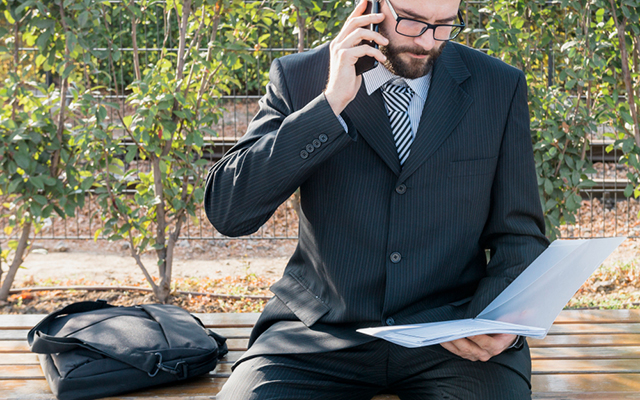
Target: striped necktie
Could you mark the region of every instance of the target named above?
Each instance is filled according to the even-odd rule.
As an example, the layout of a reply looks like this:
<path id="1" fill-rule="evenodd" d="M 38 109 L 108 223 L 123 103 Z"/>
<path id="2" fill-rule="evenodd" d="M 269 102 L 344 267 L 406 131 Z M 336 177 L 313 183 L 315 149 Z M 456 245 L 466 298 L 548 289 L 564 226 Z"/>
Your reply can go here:
<path id="1" fill-rule="evenodd" d="M 386 103 L 392 131 L 398 154 L 401 167 L 408 157 L 410 152 L 410 147 L 414 139 L 408 112 L 409 105 L 414 94 L 414 92 L 410 87 L 391 84 L 384 84 L 382 93 Z"/>

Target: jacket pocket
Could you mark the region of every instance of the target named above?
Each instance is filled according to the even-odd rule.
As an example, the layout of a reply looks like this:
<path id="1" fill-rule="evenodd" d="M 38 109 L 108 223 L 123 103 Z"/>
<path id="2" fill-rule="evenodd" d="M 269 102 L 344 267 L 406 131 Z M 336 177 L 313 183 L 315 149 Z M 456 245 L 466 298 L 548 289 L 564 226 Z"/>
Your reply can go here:
<path id="1" fill-rule="evenodd" d="M 330 307 L 323 302 L 320 298 L 311 291 L 300 277 L 288 272 L 279 281 L 272 285 L 270 290 L 293 312 L 299 320 L 309 327 L 318 321 L 323 316 L 330 311 Z"/>
<path id="2" fill-rule="evenodd" d="M 471 176 L 488 174 L 493 172 L 497 157 L 490 157 L 492 158 L 487 158 L 471 160 L 451 161 L 449 167 L 449 177 Z"/>

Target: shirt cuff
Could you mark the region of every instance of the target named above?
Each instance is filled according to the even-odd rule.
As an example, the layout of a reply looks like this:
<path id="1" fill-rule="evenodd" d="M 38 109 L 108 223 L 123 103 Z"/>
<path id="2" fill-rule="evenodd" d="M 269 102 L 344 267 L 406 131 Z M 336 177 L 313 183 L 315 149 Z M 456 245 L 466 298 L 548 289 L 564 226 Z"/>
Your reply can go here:
<path id="1" fill-rule="evenodd" d="M 347 124 L 343 118 L 339 115 L 337 116 L 338 120 L 343 127 L 346 133 L 350 133 L 349 132 Z"/>
<path id="2" fill-rule="evenodd" d="M 507 350 L 512 349 L 520 350 L 523 347 L 524 343 L 524 337 L 519 335 L 518 335 L 512 345 L 507 348 Z"/>

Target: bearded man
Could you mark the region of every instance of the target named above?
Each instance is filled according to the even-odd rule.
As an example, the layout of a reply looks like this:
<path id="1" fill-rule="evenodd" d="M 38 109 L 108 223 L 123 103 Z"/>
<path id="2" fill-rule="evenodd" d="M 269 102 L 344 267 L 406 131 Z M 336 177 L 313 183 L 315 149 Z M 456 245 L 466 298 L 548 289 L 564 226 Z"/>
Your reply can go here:
<path id="1" fill-rule="evenodd" d="M 378 393 L 393 393 L 403 399 L 530 399 L 531 360 L 525 340 L 507 334 L 481 335 L 432 346 L 410 349 L 355 332 L 363 327 L 430 322 L 475 317 L 547 247 L 533 159 L 524 73 L 480 52 L 450 41 L 464 26 L 458 0 L 381 0 L 380 13 L 364 15 L 366 3 L 358 4 L 333 42 L 305 53 L 283 57 L 273 62 L 267 91 L 245 136 L 211 169 L 206 188 L 205 208 L 210 221 L 223 235 L 238 236 L 255 232 L 296 189 L 300 188 L 299 243 L 251 335 L 250 348 L 235 365 L 233 373 L 217 398 L 225 400 L 263 399 L 370 399 Z M 354 64 L 363 56 L 374 57 L 380 65 L 358 76 Z M 367 45 L 362 41 L 376 41 L 381 50 Z M 379 23 L 379 33 L 365 28 Z"/>

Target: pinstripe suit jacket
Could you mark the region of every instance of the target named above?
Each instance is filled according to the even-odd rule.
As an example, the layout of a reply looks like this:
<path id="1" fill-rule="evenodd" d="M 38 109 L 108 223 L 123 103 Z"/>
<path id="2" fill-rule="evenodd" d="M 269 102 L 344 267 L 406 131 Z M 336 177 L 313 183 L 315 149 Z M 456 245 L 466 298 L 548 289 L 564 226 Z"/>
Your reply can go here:
<path id="1" fill-rule="evenodd" d="M 536 258 L 547 246 L 533 159 L 524 73 L 478 51 L 450 42 L 434 65 L 431 87 L 411 153 L 401 170 L 380 90 L 367 96 L 364 84 L 342 115 L 349 128 L 347 133 L 341 126 L 322 93 L 328 78 L 329 48 L 325 45 L 311 51 L 274 60 L 266 95 L 260 100 L 260 109 L 243 138 L 211 170 L 206 184 L 205 209 L 210 221 L 223 235 L 236 236 L 254 233 L 299 186 L 301 201 L 298 247 L 287 265 L 283 278 L 271 287 L 275 297 L 268 303 L 251 337 L 252 347 L 244 357 L 265 353 L 313 352 L 350 347 L 373 339 L 354 332 L 357 327 L 428 322 L 475 316 Z M 530 364 L 527 349 L 521 355 L 504 358 L 526 375 Z M 486 258 L 485 248 L 490 250 L 490 262 Z"/>

